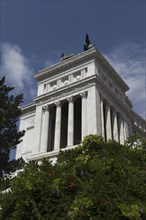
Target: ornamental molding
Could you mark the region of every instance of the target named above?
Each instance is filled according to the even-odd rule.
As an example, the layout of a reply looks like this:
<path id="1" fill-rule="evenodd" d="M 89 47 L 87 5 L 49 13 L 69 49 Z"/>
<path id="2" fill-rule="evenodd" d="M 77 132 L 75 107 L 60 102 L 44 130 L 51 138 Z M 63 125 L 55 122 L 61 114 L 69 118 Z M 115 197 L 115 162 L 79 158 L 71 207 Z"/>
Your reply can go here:
<path id="1" fill-rule="evenodd" d="M 83 91 L 85 92 L 81 92 L 80 95 L 82 98 L 86 98 L 87 96 L 87 91 Z"/>
<path id="2" fill-rule="evenodd" d="M 124 90 L 125 92 L 129 90 L 129 87 L 128 86 L 124 81 L 119 75 L 116 71 L 111 65 L 100 52 L 100 50 L 99 52 L 96 48 L 96 52 L 95 55 L 98 62 L 99 60 L 99 63 L 104 71 L 108 72 L 108 75 L 109 73 L 114 80 L 115 78 L 117 82 L 118 81 Z M 101 68 L 100 69 L 101 71 Z"/>
<path id="3" fill-rule="evenodd" d="M 68 97 L 67 96 L 67 100 L 69 103 L 73 103 L 74 97 L 72 96 Z"/>
<path id="4" fill-rule="evenodd" d="M 56 107 L 61 107 L 61 101 L 59 100 L 55 102 Z"/>
<path id="5" fill-rule="evenodd" d="M 49 110 L 49 106 L 47 105 L 42 107 L 44 113 Z"/>
<path id="6" fill-rule="evenodd" d="M 79 54 L 75 55 L 68 59 L 60 62 L 47 68 L 42 70 L 34 75 L 34 78 L 40 81 L 49 77 L 51 77 L 55 75 L 57 72 L 57 75 L 63 71 L 65 71 L 69 69 L 74 68 L 78 63 L 78 65 L 82 64 L 87 61 L 89 61 L 95 57 L 96 50 L 95 46 L 94 48 L 91 48 L 91 49 L 84 52 L 82 52 Z"/>
<path id="7" fill-rule="evenodd" d="M 22 114 L 20 118 L 22 121 L 25 117 L 29 116 L 27 117 L 30 117 L 30 115 L 34 115 L 35 117 L 36 110 L 32 111 L 28 109 L 27 109 L 23 111 L 22 109 Z"/>
<path id="8" fill-rule="evenodd" d="M 26 105 L 22 107 L 21 108 L 22 116 L 21 114 L 20 118 L 24 118 L 24 116 L 31 115 L 35 114 L 36 110 L 36 104 L 34 103 L 30 103 L 32 104 Z"/>
<path id="9" fill-rule="evenodd" d="M 37 99 L 36 100 L 36 106 L 38 106 L 43 105 L 47 103 L 48 104 L 52 104 L 52 103 L 62 99 L 65 98 L 65 99 L 69 97 L 70 96 L 74 96 L 81 93 L 82 91 L 94 86 L 96 86 L 96 84 L 95 79 L 89 82 L 87 82 L 81 83 L 77 85 L 72 88 L 69 87 L 63 90 L 65 92 L 60 91 L 56 91 L 56 93 L 52 94 L 45 94 L 45 97 L 40 97 Z"/>
<path id="10" fill-rule="evenodd" d="M 129 108 L 118 98 L 117 97 L 107 86 L 103 84 L 104 83 L 100 80 L 99 76 L 97 79 L 98 83 L 97 88 L 101 98 L 107 102 L 110 106 L 116 109 L 116 111 L 117 111 L 124 117 L 126 116 L 124 115 L 129 115 L 130 118 L 132 118 L 131 109 Z"/>

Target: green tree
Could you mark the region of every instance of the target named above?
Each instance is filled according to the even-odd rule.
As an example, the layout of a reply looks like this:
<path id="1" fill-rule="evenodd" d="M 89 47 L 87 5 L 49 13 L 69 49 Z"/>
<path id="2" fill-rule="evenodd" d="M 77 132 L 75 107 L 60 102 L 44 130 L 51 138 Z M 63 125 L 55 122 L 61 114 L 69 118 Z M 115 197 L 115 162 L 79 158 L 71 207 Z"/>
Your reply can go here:
<path id="1" fill-rule="evenodd" d="M 12 161 L 10 165 L 9 162 L 9 158 L 10 150 L 16 147 L 16 145 L 20 143 L 21 139 L 21 138 L 24 134 L 24 131 L 17 132 L 17 122 L 21 113 L 21 111 L 19 107 L 20 103 L 22 102 L 23 96 L 22 94 L 15 96 L 13 96 L 11 92 L 15 88 L 11 87 L 8 87 L 5 83 L 5 77 L 3 77 L 0 81 L 0 177 L 2 177 L 2 172 L 6 172 L 13 171 L 14 167 L 12 169 Z M 14 162 L 15 164 L 16 166 L 16 162 Z"/>
<path id="2" fill-rule="evenodd" d="M 146 164 L 146 142 L 141 142 L 138 147 L 134 147 L 130 144 L 130 140 L 123 145 L 121 145 L 114 141 L 104 142 L 102 138 L 96 135 L 88 135 L 78 147 L 74 149 L 60 152 L 57 161 L 54 165 L 45 158 L 40 165 L 36 161 L 31 161 L 18 176 L 11 180 L 11 190 L 6 193 L 1 193 L 0 202 L 2 209 L 1 220 L 47 220 L 102 220 L 109 219 L 112 220 L 135 220 L 146 219 L 146 193 L 145 189 L 146 177 L 146 172 L 145 168 Z"/>

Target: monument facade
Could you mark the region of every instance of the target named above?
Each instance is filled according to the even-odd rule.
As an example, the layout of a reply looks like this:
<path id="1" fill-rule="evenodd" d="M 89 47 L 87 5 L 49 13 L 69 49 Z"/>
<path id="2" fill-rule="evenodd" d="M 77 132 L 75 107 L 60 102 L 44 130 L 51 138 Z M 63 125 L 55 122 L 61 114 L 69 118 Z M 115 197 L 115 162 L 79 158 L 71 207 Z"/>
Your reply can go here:
<path id="1" fill-rule="evenodd" d="M 141 137 L 146 137 L 146 121 L 133 111 L 131 102 L 125 93 L 129 90 L 128 86 L 103 56 L 95 47 L 92 47 L 76 55 L 66 57 L 58 63 L 40 71 L 34 76 L 38 83 L 38 92 L 32 103 L 22 107 L 22 115 L 20 121 L 20 130 L 25 130 L 26 132 L 22 142 L 18 145 L 16 153 L 16 158 L 22 157 L 27 160 L 40 160 L 44 157 L 55 158 L 60 150 L 71 149 L 80 143 L 87 134 L 97 134 L 102 136 L 104 140 L 113 139 L 122 144 L 131 135 L 137 135 Z"/>

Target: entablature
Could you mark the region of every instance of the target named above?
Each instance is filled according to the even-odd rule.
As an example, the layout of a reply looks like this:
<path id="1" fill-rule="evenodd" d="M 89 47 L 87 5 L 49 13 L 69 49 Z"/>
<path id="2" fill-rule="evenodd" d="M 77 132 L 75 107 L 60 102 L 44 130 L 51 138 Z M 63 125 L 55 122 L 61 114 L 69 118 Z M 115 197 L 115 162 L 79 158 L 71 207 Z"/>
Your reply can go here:
<path id="1" fill-rule="evenodd" d="M 136 113 L 133 111 L 132 110 L 132 115 L 134 124 L 137 128 L 142 129 L 145 133 L 146 131 L 146 120 L 145 120 Z"/>
<path id="2" fill-rule="evenodd" d="M 65 71 L 67 71 L 74 68 L 79 65 L 81 65 L 86 62 L 92 60 L 94 57 L 94 53 L 95 55 L 96 50 L 95 48 L 91 48 L 90 50 L 83 52 L 82 52 L 78 54 L 73 56 L 66 60 L 64 60 L 58 63 L 40 71 L 34 75 L 34 78 L 38 80 L 39 81 L 41 81 L 49 77 L 53 77 L 56 73 L 57 75 Z"/>
<path id="3" fill-rule="evenodd" d="M 21 107 L 22 116 L 21 117 L 28 114 L 34 114 L 36 109 L 36 103 L 34 102 L 31 103 Z"/>
<path id="4" fill-rule="evenodd" d="M 58 99 L 63 99 L 61 98 L 67 97 L 71 95 L 74 95 L 80 92 L 81 91 L 96 85 L 96 77 L 97 76 L 93 75 L 89 77 L 86 77 L 84 80 L 72 83 L 72 84 L 64 86 L 52 91 L 44 93 L 43 95 L 37 96 L 34 100 L 36 104 L 37 105 L 41 105 L 47 103 L 51 103 Z"/>
<path id="5" fill-rule="evenodd" d="M 105 58 L 96 48 L 96 56 L 95 54 L 97 64 L 96 66 L 98 69 L 99 73 L 103 74 L 105 77 L 106 78 L 107 78 L 112 81 L 116 82 L 116 85 L 118 82 L 118 85 L 121 89 L 123 92 L 127 92 L 129 89 L 128 85 L 124 82 L 124 81 L 119 75 L 116 71 Z"/>
<path id="6" fill-rule="evenodd" d="M 120 115 L 126 115 L 124 114 L 128 115 L 129 118 L 131 118 L 131 109 L 128 104 L 124 100 L 122 101 L 120 97 L 115 94 L 117 93 L 114 93 L 111 89 L 107 87 L 99 77 L 97 77 L 97 83 L 98 81 L 97 88 L 97 89 L 100 95 L 103 99 L 107 100 L 110 105 L 114 107 L 115 107 L 116 110 L 122 114 Z"/>

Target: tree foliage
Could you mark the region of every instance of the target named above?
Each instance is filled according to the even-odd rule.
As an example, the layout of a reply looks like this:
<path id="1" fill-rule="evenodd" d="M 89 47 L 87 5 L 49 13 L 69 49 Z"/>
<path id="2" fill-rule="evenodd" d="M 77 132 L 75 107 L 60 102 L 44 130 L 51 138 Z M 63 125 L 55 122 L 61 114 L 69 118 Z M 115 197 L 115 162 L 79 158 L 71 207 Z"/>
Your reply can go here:
<path id="1" fill-rule="evenodd" d="M 130 141 L 126 141 L 125 145 L 121 145 L 116 142 L 112 141 L 105 143 L 102 138 L 96 135 L 88 135 L 78 147 L 74 149 L 65 151 L 61 151 L 54 165 L 45 158 L 40 165 L 35 161 L 31 161 L 17 177 L 11 180 L 11 190 L 7 193 L 2 193 L 0 202 L 2 209 L 2 220 L 53 220 L 103 220 L 107 219 L 114 220 L 135 220 L 146 219 L 146 192 L 145 188 L 146 180 L 146 143 L 142 142 L 139 146 L 135 147 L 131 146 Z"/>
<path id="2" fill-rule="evenodd" d="M 20 143 L 21 139 L 21 138 L 24 134 L 24 131 L 17 132 L 17 122 L 21 113 L 21 111 L 19 107 L 20 103 L 22 102 L 23 96 L 22 94 L 15 96 L 11 94 L 11 93 L 14 88 L 12 87 L 8 87 L 5 83 L 5 77 L 3 77 L 0 81 L 0 176 L 1 178 L 2 174 L 3 171 L 7 172 L 10 170 L 9 159 L 10 150 L 16 147 L 16 145 Z"/>

